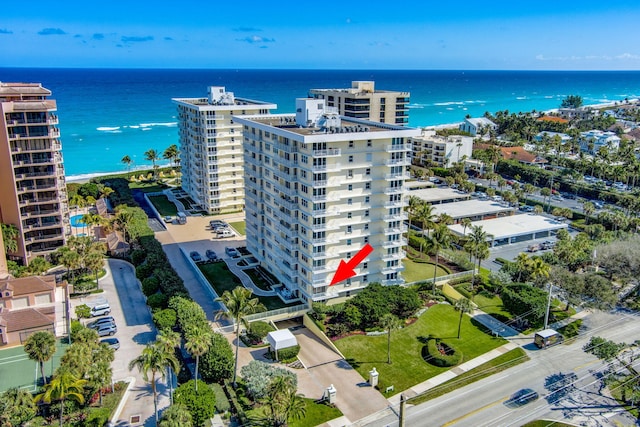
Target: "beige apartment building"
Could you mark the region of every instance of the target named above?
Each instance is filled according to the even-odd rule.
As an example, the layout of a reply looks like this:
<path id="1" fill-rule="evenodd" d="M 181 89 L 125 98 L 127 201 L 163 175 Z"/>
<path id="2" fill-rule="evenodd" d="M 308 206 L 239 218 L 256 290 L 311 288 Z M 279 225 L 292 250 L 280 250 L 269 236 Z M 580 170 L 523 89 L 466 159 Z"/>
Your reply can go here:
<path id="1" fill-rule="evenodd" d="M 421 136 L 412 138 L 411 141 L 413 152 L 414 163 L 424 165 L 430 164 L 440 167 L 448 168 L 464 159 L 471 159 L 473 146 L 473 138 L 459 135 L 439 136 L 432 130 L 423 130 Z"/>
<path id="2" fill-rule="evenodd" d="M 235 116 L 233 121 L 243 126 L 245 157 L 245 186 L 247 247 L 267 270 L 276 276 L 287 289 L 286 293 L 307 302 L 350 296 L 374 281 L 387 285 L 402 283 L 405 237 L 405 183 L 411 150 L 409 139 L 420 134 L 419 129 L 340 116 L 335 108 L 327 107 L 324 99 L 303 98 L 296 100 L 296 114 L 262 114 L 250 116 Z M 347 261 L 358 253 L 368 242 L 375 250 L 355 267 L 356 275 L 351 279 L 329 286 L 341 260 Z"/>
<path id="3" fill-rule="evenodd" d="M 346 117 L 398 125 L 407 125 L 409 120 L 409 112 L 408 105 L 410 101 L 410 92 L 375 90 L 375 81 L 352 81 L 352 88 L 340 89 L 310 89 L 309 97 L 326 100 L 326 106 L 337 108 L 339 114 Z"/>
<path id="4" fill-rule="evenodd" d="M 27 264 L 33 257 L 46 254 L 64 245 L 67 237 L 70 233 L 69 212 L 58 122 L 56 102 L 49 98 L 51 91 L 36 83 L 0 83 L 0 181 L 3 187 L 0 193 L 0 222 L 16 226 L 19 231 L 17 251 L 8 253 L 7 257 Z"/>
<path id="5" fill-rule="evenodd" d="M 264 114 L 278 107 L 274 104 L 241 98 L 236 98 L 232 92 L 227 92 L 224 87 L 209 87 L 207 98 L 174 98 L 173 102 L 177 105 L 178 112 L 182 175 L 182 187 L 201 208 L 212 214 L 241 211 L 244 207 L 244 200 L 242 126 L 233 120 L 233 115 Z"/>

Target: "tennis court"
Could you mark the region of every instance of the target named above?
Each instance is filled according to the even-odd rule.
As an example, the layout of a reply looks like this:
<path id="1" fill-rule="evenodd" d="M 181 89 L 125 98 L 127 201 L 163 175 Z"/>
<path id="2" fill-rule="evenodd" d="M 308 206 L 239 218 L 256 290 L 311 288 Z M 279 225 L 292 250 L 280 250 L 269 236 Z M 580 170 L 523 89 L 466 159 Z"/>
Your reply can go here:
<path id="1" fill-rule="evenodd" d="M 38 382 L 40 378 L 40 372 L 38 363 L 29 359 L 22 346 L 0 350 L 0 393 L 12 387 L 24 388 L 32 391 L 36 391 Z M 45 375 L 50 377 L 60 363 L 61 358 L 68 345 L 57 339 L 56 346 L 56 352 L 53 358 L 44 364 Z"/>

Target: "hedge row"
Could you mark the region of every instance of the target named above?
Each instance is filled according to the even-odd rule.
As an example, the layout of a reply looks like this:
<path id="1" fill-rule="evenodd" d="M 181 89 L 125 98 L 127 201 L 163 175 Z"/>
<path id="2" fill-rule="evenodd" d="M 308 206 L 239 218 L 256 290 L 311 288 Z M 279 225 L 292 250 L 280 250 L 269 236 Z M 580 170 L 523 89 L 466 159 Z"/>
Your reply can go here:
<path id="1" fill-rule="evenodd" d="M 285 348 L 277 351 L 277 360 L 283 363 L 288 363 L 294 361 L 297 357 L 300 350 L 300 345 Z M 271 359 L 276 360 L 276 356 L 275 352 L 270 351 L 269 356 Z"/>

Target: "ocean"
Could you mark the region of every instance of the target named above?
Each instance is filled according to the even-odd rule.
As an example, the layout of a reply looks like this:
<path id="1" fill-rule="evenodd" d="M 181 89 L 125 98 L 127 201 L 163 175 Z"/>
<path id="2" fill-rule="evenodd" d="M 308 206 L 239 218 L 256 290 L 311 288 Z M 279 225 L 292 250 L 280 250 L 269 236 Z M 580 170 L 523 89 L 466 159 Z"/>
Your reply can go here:
<path id="1" fill-rule="evenodd" d="M 171 99 L 183 97 L 205 97 L 209 86 L 223 86 L 240 97 L 278 103 L 277 112 L 294 112 L 295 98 L 306 97 L 310 88 L 349 88 L 353 80 L 374 80 L 377 89 L 407 91 L 411 94 L 409 125 L 415 127 L 461 122 L 466 115 L 481 116 L 487 111 L 507 110 L 515 112 L 558 108 L 563 98 L 571 94 L 582 96 L 587 105 L 640 97 L 640 72 L 483 71 L 353 70 L 285 70 L 91 69 L 0 68 L 0 82 L 39 82 L 52 91 L 52 98 L 57 101 L 66 174 L 70 178 L 127 170 L 121 160 L 126 154 L 134 160 L 133 167 L 149 167 L 151 162 L 144 160 L 144 152 L 153 148 L 162 153 L 169 145 L 178 143 L 176 109 Z"/>

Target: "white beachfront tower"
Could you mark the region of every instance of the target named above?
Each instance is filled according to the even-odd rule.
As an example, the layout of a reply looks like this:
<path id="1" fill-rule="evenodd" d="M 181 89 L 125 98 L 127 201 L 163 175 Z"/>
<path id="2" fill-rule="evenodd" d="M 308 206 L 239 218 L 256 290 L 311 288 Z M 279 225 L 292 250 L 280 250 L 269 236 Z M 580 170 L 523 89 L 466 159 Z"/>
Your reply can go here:
<path id="1" fill-rule="evenodd" d="M 232 115 L 257 114 L 265 114 L 278 107 L 274 104 L 236 97 L 232 92 L 227 92 L 224 87 L 212 87 L 208 88 L 208 98 L 174 98 L 173 102 L 178 106 L 179 131 L 182 173 L 182 188 L 205 210 L 212 214 L 239 211 L 244 207 L 242 126 L 234 122 Z"/>
<path id="2" fill-rule="evenodd" d="M 335 109 L 325 108 L 325 100 L 303 98 L 296 100 L 296 114 L 262 114 L 250 116 L 234 116 L 234 122 L 243 125 L 245 157 L 245 182 L 247 247 L 267 270 L 273 274 L 294 294 L 306 302 L 348 296 L 372 283 L 395 284 L 404 282 L 401 277 L 406 214 L 404 187 L 412 148 L 407 139 L 420 135 L 420 130 L 392 124 L 385 124 L 340 116 Z M 375 250 L 355 268 L 356 276 L 330 287 L 330 283 L 340 262 L 356 255 L 368 242 Z"/>

